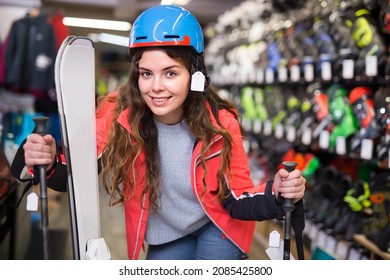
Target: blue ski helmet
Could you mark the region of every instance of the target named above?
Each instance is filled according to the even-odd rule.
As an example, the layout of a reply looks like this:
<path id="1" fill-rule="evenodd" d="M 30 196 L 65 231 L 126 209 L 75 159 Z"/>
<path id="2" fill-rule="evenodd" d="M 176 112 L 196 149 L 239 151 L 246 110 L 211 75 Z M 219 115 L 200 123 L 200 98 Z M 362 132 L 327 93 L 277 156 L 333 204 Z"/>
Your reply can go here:
<path id="1" fill-rule="evenodd" d="M 129 52 L 131 55 L 131 49 L 141 47 L 166 46 L 192 46 L 199 55 L 204 51 L 204 45 L 202 29 L 196 18 L 188 11 L 181 7 L 173 5 L 159 5 L 146 10 L 138 16 L 131 28 L 129 39 Z"/>

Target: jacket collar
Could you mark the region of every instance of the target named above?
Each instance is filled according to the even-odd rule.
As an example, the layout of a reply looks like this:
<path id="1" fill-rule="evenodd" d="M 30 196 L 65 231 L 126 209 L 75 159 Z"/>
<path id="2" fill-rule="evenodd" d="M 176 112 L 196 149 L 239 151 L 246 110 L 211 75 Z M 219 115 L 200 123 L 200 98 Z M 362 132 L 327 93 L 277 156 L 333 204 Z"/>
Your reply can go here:
<path id="1" fill-rule="evenodd" d="M 132 133 L 132 131 L 130 125 L 128 121 L 130 112 L 129 109 L 125 109 L 127 110 L 122 111 L 119 116 L 117 120 L 117 122 L 123 126 L 131 135 Z"/>

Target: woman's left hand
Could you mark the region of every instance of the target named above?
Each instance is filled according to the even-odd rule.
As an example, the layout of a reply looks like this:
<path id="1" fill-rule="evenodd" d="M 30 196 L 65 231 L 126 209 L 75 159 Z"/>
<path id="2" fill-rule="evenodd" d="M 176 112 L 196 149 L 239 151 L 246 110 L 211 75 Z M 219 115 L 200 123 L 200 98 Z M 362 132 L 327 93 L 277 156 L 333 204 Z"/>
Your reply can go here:
<path id="1" fill-rule="evenodd" d="M 300 170 L 296 169 L 290 172 L 284 169 L 280 169 L 276 174 L 274 178 L 273 186 L 273 190 L 277 199 L 280 194 L 283 198 L 292 199 L 296 202 L 304 197 L 306 180 L 302 175 L 302 173 Z"/>

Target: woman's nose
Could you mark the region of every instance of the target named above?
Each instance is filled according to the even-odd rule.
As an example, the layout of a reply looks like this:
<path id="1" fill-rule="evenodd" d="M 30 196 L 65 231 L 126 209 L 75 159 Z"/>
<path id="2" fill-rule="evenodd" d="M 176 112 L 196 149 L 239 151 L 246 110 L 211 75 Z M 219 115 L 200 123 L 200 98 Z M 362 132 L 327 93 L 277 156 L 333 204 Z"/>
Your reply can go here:
<path id="1" fill-rule="evenodd" d="M 161 78 L 156 77 L 153 82 L 153 91 L 158 92 L 164 90 L 164 86 L 163 82 Z"/>

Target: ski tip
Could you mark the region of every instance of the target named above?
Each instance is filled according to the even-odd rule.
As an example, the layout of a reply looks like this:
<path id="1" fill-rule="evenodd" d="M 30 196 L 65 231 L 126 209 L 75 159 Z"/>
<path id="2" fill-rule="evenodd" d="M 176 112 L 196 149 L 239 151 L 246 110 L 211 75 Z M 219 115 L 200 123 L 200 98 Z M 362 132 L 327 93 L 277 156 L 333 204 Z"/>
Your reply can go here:
<path id="1" fill-rule="evenodd" d="M 71 38 L 68 44 L 68 45 L 77 46 L 83 46 L 87 47 L 92 48 L 94 47 L 93 42 L 90 38 L 81 36 L 76 36 L 72 38 Z"/>

